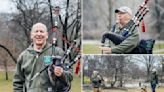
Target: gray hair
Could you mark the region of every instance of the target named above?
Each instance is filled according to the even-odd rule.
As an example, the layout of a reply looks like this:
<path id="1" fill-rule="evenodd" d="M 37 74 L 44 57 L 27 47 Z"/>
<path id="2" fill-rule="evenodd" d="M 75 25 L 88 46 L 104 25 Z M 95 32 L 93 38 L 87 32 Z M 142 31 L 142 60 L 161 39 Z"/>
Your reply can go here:
<path id="1" fill-rule="evenodd" d="M 39 26 L 43 27 L 46 32 L 47 30 L 47 28 L 45 24 L 39 22 L 39 23 L 34 24 L 32 27 L 31 31 L 33 31 L 35 27 Z"/>

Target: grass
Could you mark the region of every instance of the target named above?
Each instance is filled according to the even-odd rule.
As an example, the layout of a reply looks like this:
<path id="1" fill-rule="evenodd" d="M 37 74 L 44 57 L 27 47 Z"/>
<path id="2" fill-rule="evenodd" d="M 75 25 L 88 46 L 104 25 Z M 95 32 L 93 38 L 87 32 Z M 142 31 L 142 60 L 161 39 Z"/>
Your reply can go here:
<path id="1" fill-rule="evenodd" d="M 13 72 L 9 72 L 9 80 L 5 80 L 5 76 L 4 72 L 1 72 L 0 70 L 0 91 L 3 92 L 13 92 L 12 88 L 13 90 L 12 82 L 13 76 Z M 81 88 L 81 78 L 77 76 L 74 76 L 74 79 L 72 83 L 71 92 L 80 92 Z"/>
<path id="2" fill-rule="evenodd" d="M 100 48 L 99 50 L 100 45 L 92 44 L 83 44 L 83 54 L 101 54 Z"/>
<path id="3" fill-rule="evenodd" d="M 164 50 L 164 44 L 155 44 L 154 49 L 155 50 L 160 49 L 158 48 L 163 48 Z"/>
<path id="4" fill-rule="evenodd" d="M 152 50 L 157 50 L 161 48 L 163 48 L 164 50 L 164 44 L 155 44 L 154 49 Z M 157 54 L 164 54 L 164 51 L 159 52 L 161 53 L 154 53 Z"/>
<path id="5" fill-rule="evenodd" d="M 13 73 L 14 72 L 8 72 L 8 74 L 9 80 L 5 80 L 5 73 L 4 72 L 0 72 L 0 90 L 6 92 L 13 92 L 12 89 L 13 89 L 12 85 Z"/>
<path id="6" fill-rule="evenodd" d="M 142 91 L 138 88 L 136 88 L 132 89 L 123 90 L 115 89 L 104 89 L 100 92 L 140 92 Z M 162 87 L 160 87 L 156 89 L 156 92 L 164 92 L 164 88 Z M 147 92 L 151 92 L 151 88 L 147 88 Z M 84 90 L 86 91 L 82 91 L 85 92 L 94 92 L 90 90 Z"/>
<path id="7" fill-rule="evenodd" d="M 99 48 L 101 46 L 98 44 L 83 44 L 83 54 L 101 54 L 101 52 Z M 155 44 L 154 47 L 153 51 L 160 49 L 159 48 L 159 45 L 160 45 L 160 48 L 163 48 L 164 50 L 164 44 L 160 44 Z M 164 51 L 162 51 L 158 53 L 153 53 L 156 54 L 164 54 Z"/>
<path id="8" fill-rule="evenodd" d="M 90 78 L 91 77 L 84 76 L 84 84 L 90 84 L 91 83 Z"/>
<path id="9" fill-rule="evenodd" d="M 80 92 L 81 90 L 81 77 L 74 76 L 74 79 L 72 83 L 71 91 L 69 92 Z"/>

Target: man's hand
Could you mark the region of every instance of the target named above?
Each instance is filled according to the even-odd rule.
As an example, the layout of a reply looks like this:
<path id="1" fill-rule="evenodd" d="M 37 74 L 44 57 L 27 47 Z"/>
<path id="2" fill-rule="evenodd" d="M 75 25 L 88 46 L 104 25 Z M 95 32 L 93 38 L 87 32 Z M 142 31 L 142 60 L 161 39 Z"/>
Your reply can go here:
<path id="1" fill-rule="evenodd" d="M 112 52 L 111 48 L 107 47 L 99 47 L 103 52 L 105 54 L 111 54 Z"/>
<path id="2" fill-rule="evenodd" d="M 58 66 L 53 65 L 54 69 L 54 74 L 59 77 L 63 74 L 63 68 Z"/>

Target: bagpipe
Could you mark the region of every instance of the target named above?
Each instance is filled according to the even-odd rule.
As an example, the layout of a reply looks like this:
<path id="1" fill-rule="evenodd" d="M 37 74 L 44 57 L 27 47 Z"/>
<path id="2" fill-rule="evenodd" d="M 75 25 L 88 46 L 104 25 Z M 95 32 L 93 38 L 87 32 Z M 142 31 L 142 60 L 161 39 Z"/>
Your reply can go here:
<path id="1" fill-rule="evenodd" d="M 62 69 L 67 71 L 71 70 L 73 65 L 77 63 L 79 65 L 79 63 L 78 63 L 81 57 L 81 54 L 79 54 L 72 60 L 70 61 L 72 62 L 66 63 L 65 62 L 67 58 L 71 52 L 72 48 L 74 48 L 74 47 L 76 43 L 75 41 L 74 41 L 64 54 L 63 56 L 55 56 L 53 53 L 54 53 L 53 50 L 52 48 L 52 53 L 50 56 L 45 56 L 44 59 L 45 60 L 52 63 L 48 64 L 45 63 L 46 66 L 38 72 L 32 77 L 30 81 L 32 81 L 40 75 L 43 71 L 48 71 L 46 70 L 50 71 L 51 75 L 55 74 L 54 73 L 54 69 L 53 65 L 58 66 L 64 68 Z M 71 85 L 66 83 L 58 77 L 56 77 L 57 80 L 55 81 L 59 81 L 64 85 L 59 85 L 63 87 L 59 89 L 61 90 L 58 92 L 62 91 L 60 92 L 68 92 L 70 90 L 71 86 Z M 55 43 L 53 44 L 49 47 L 42 52 L 44 52 L 52 47 L 53 48 L 54 45 L 55 47 Z M 78 66 L 78 69 L 79 69 L 80 66 Z M 76 70 L 77 73 L 78 71 L 80 70 Z M 77 69 L 77 67 L 75 68 Z"/>
<path id="2" fill-rule="evenodd" d="M 59 34 L 59 36 L 63 41 L 69 45 L 69 47 L 62 58 L 60 57 L 61 58 L 61 62 L 63 62 L 60 64 L 64 64 L 64 60 L 69 56 L 70 56 L 71 49 L 72 51 L 74 47 L 75 48 L 74 51 L 76 52 L 74 56 L 74 59 L 78 58 L 77 57 L 81 58 L 80 54 L 77 53 L 80 53 L 80 49 L 74 45 L 76 45 L 76 40 L 72 41 L 69 41 L 66 37 L 65 38 L 63 34 L 56 30 L 58 30 L 58 22 L 53 20 L 53 12 L 52 14 L 53 8 L 52 10 L 53 6 L 51 4 L 51 0 L 48 0 L 50 15 L 51 24 L 52 30 L 51 31 L 57 34 L 58 36 Z M 78 74 L 80 67 L 80 59 L 76 60 L 78 61 L 77 64 L 75 73 Z M 66 66 L 70 68 L 72 65 L 76 63 L 76 62 L 73 61 L 75 60 L 71 60 L 69 64 Z M 52 42 L 54 47 L 56 44 L 55 43 L 57 39 L 56 38 L 52 38 Z M 61 19 L 61 16 L 58 17 L 60 17 L 59 20 L 60 18 L 59 22 L 60 21 L 62 25 L 64 25 Z M 57 11 L 59 7 L 60 8 L 59 6 L 56 6 L 54 10 L 57 8 Z M 52 52 L 53 54 L 53 49 Z"/>
<path id="3" fill-rule="evenodd" d="M 81 54 L 77 54 L 81 51 L 78 50 L 76 55 L 75 55 L 73 59 L 66 63 L 65 61 L 67 61 L 67 57 L 69 57 L 69 56 L 72 52 L 73 48 L 76 48 L 77 51 L 77 47 L 74 45 L 76 45 L 76 41 L 75 41 L 70 42 L 69 40 L 69 47 L 65 52 L 63 56 L 56 56 L 55 57 L 54 52 L 55 54 L 54 49 L 56 45 L 56 38 L 52 38 L 52 45 L 46 49 L 45 50 L 45 51 L 49 49 L 50 48 L 52 48 L 52 54 L 48 56 L 45 56 L 44 59 L 49 62 L 52 62 L 48 64 L 46 64 L 46 66 L 34 75 L 31 79 L 31 81 L 38 77 L 43 71 L 48 71 L 46 70 L 50 71 L 51 75 L 54 74 L 54 69 L 53 65 L 58 66 L 64 68 L 62 69 L 67 71 L 71 70 L 73 65 L 77 63 L 75 74 L 76 73 L 77 75 L 80 69 L 80 62 Z M 55 88 L 55 92 L 69 92 L 70 88 L 71 88 L 71 84 L 68 84 L 66 83 L 58 77 L 56 77 L 56 81 L 54 82 L 59 81 L 63 84 L 62 85 L 58 85 L 54 86 L 58 88 Z M 52 28 L 52 32 L 57 32 L 53 30 L 55 30 L 55 28 L 58 29 L 56 21 L 54 23 L 52 15 L 52 9 L 51 2 L 52 1 L 48 0 L 49 4 L 50 12 L 51 24 Z M 66 42 L 68 42 L 67 40 Z"/>
<path id="4" fill-rule="evenodd" d="M 114 33 L 110 33 L 108 32 L 103 34 L 101 41 L 103 47 L 104 45 L 105 47 L 105 43 L 106 39 L 108 39 L 114 43 L 116 45 L 118 45 L 123 42 L 126 38 L 130 36 L 137 26 L 139 26 L 140 23 L 148 12 L 149 12 L 149 10 L 146 5 L 147 5 L 147 4 L 149 0 L 145 0 L 143 4 L 139 6 L 139 8 L 132 19 L 130 20 L 129 25 L 128 27 L 124 28 L 124 31 L 122 35 L 121 36 L 117 36 L 117 37 L 119 40 L 114 39 L 116 38 L 116 37 Z M 138 44 L 136 48 L 134 48 L 131 52 L 127 53 L 123 53 L 126 54 L 152 54 L 152 50 L 155 42 L 156 41 L 152 39 L 144 40 L 146 39 L 141 39 L 141 40 Z M 111 32 L 114 32 L 115 28 L 115 24 L 112 29 L 113 31 Z M 145 31 L 144 27 L 143 29 L 143 33 Z"/>

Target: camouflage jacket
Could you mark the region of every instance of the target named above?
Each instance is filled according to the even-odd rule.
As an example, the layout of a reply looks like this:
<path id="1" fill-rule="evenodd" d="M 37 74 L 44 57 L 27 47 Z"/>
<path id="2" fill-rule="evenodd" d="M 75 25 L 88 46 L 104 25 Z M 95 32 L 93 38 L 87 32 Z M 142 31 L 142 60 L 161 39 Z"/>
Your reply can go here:
<path id="1" fill-rule="evenodd" d="M 128 36 L 123 42 L 118 45 L 115 45 L 111 42 L 109 43 L 112 50 L 112 53 L 123 54 L 124 53 L 128 53 L 132 51 L 139 43 L 140 39 L 139 34 L 139 29 L 138 31 L 137 27 L 130 33 L 132 34 Z M 130 24 L 132 22 L 130 22 L 122 28 L 120 30 L 119 25 L 120 24 L 116 24 L 115 27 L 114 31 L 113 31 L 113 27 L 110 31 L 111 32 L 114 32 L 116 34 L 122 36 L 122 35 L 125 30 Z"/>
<path id="2" fill-rule="evenodd" d="M 158 84 L 158 75 L 156 73 L 152 73 L 150 77 L 150 83 L 153 84 Z"/>
<path id="3" fill-rule="evenodd" d="M 91 79 L 92 85 L 94 88 L 99 88 L 101 86 L 102 78 L 100 75 L 95 75 L 97 76 L 92 75 Z"/>
<path id="4" fill-rule="evenodd" d="M 29 48 L 28 48 L 21 53 L 17 61 L 17 64 L 15 74 L 13 80 L 13 86 L 14 92 L 65 92 L 63 91 L 54 91 L 60 89 L 62 83 L 61 81 L 57 81 L 57 79 L 55 75 L 50 76 L 50 74 L 48 74 L 48 69 L 44 71 L 38 76 L 33 80 L 30 79 L 37 73 L 44 68 L 45 68 L 46 64 L 43 59 L 44 59 L 44 56 L 49 55 L 51 55 L 52 51 L 52 48 L 50 44 L 45 44 L 47 45 L 43 48 L 42 52 L 37 53 L 39 52 L 34 51 L 33 46 L 34 45 L 30 45 Z M 67 84 L 70 84 L 72 80 L 73 79 L 72 74 L 68 69 L 68 71 L 64 70 L 62 76 L 58 78 Z M 54 47 L 53 49 L 55 53 L 54 54 L 54 55 L 58 55 L 63 56 L 63 50 L 57 47 Z"/>

